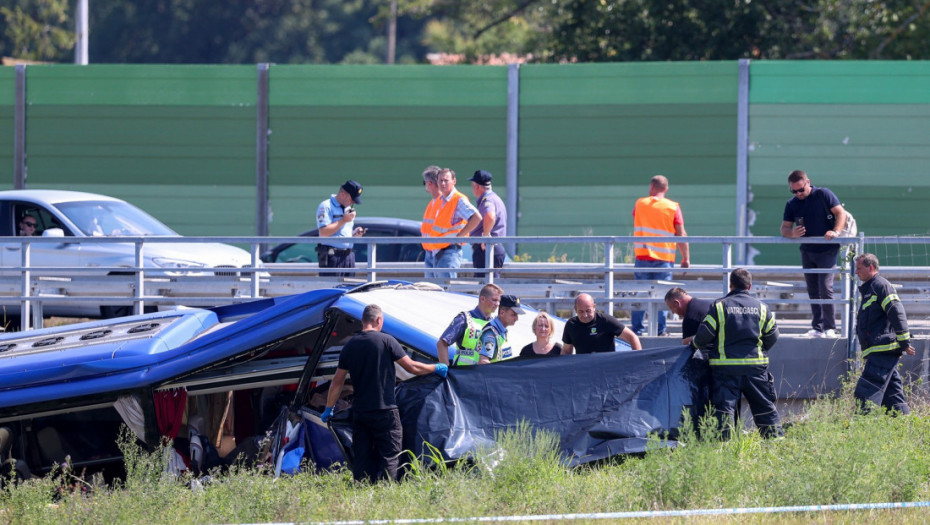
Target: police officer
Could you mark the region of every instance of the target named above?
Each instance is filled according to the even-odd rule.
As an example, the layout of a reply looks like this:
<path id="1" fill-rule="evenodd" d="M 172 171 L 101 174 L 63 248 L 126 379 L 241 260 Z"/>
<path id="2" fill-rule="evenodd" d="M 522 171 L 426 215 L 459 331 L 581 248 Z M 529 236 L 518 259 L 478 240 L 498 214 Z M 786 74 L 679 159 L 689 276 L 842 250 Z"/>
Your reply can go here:
<path id="1" fill-rule="evenodd" d="M 355 256 L 353 250 L 354 243 L 345 239 L 364 235 L 365 231 L 362 227 L 354 228 L 354 221 L 356 213 L 352 205 L 361 203 L 362 186 L 354 180 L 348 180 L 342 185 L 337 193 L 320 203 L 316 216 L 319 236 L 332 238 L 317 245 L 317 251 L 320 268 L 355 268 Z M 339 277 L 353 276 L 355 273 L 344 272 L 327 274 Z"/>
<path id="2" fill-rule="evenodd" d="M 913 356 L 916 350 L 910 345 L 910 337 L 905 312 L 893 286 L 879 274 L 879 262 L 875 255 L 866 252 L 855 259 L 855 271 L 862 283 L 859 288 L 861 301 L 857 314 L 857 324 L 856 331 L 865 365 L 854 391 L 854 396 L 861 412 L 869 412 L 869 401 L 888 410 L 896 410 L 906 415 L 910 411 L 904 395 L 902 380 L 896 368 L 902 352 Z"/>
<path id="3" fill-rule="evenodd" d="M 733 271 L 729 278 L 730 291 L 726 296 L 715 301 L 691 342 L 693 348 L 709 348 L 709 362 L 713 379 L 711 399 L 724 438 L 728 438 L 741 395 L 746 395 L 755 423 L 764 438 L 784 436 L 775 404 L 776 398 L 773 383 L 773 376 L 767 371 L 768 359 L 767 352 L 776 342 L 778 335 L 774 314 L 761 302 L 749 294 L 753 278 L 748 270 L 740 268 Z"/>
<path id="4" fill-rule="evenodd" d="M 513 295 L 502 295 L 499 304 L 498 316 L 486 324 L 483 328 L 480 335 L 480 351 L 479 364 L 485 364 L 499 361 L 513 357 L 511 346 L 507 339 L 507 328 L 514 325 L 517 321 L 519 316 L 526 312 L 521 308 L 519 298 Z"/>
<path id="5" fill-rule="evenodd" d="M 449 364 L 449 347 L 456 343 L 456 356 L 453 365 L 476 365 L 479 361 L 479 347 L 481 331 L 498 309 L 503 291 L 500 287 L 494 284 L 487 284 L 480 289 L 478 305 L 473 310 L 457 314 L 437 342 L 437 357 L 441 363 Z"/>

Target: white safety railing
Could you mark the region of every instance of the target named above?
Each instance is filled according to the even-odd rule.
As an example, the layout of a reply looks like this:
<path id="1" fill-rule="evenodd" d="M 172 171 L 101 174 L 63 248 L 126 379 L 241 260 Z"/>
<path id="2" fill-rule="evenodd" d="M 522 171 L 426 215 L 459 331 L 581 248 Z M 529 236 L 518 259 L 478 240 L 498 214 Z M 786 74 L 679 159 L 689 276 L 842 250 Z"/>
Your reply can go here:
<path id="1" fill-rule="evenodd" d="M 377 261 L 379 244 L 417 244 L 419 237 L 359 237 L 352 241 L 368 245 L 369 263 L 357 265 L 355 278 L 338 278 L 334 275 L 346 269 L 321 269 L 314 263 L 261 264 L 261 248 L 282 243 L 318 244 L 320 237 L 109 237 L 75 238 L 16 237 L 0 238 L 0 242 L 21 244 L 22 266 L 3 268 L 0 277 L 0 306 L 18 306 L 23 330 L 41 326 L 43 311 L 51 304 L 131 305 L 136 313 L 144 312 L 146 306 L 171 305 L 210 306 L 289 294 L 341 284 L 372 282 L 379 279 L 429 280 L 452 290 L 475 292 L 482 282 L 506 283 L 509 293 L 519 293 L 528 304 L 570 308 L 573 296 L 588 291 L 609 314 L 618 306 L 648 311 L 651 320 L 664 305 L 664 293 L 670 286 L 681 285 L 696 295 L 718 297 L 728 292 L 728 274 L 733 268 L 733 251 L 751 244 L 799 244 L 798 240 L 770 237 L 703 236 L 686 238 L 690 244 L 719 245 L 720 263 L 674 268 L 674 282 L 635 281 L 632 261 L 616 262 L 615 247 L 632 245 L 637 238 L 630 236 L 542 236 L 530 237 L 472 238 L 468 241 L 528 245 L 590 245 L 603 255 L 599 262 L 579 263 L 508 262 L 504 268 L 484 272 L 480 282 L 463 278 L 423 278 L 426 269 L 422 262 L 386 263 Z M 746 265 L 754 274 L 754 290 L 768 302 L 785 309 L 804 308 L 813 303 L 837 305 L 842 315 L 843 335 L 851 333 L 855 288 L 851 262 L 834 269 L 804 270 L 797 266 Z M 191 273 L 143 266 L 146 245 L 165 243 L 195 243 L 218 242 L 250 246 L 252 266 L 243 268 L 203 268 Z M 57 244 L 104 243 L 133 244 L 136 264 L 131 267 L 38 267 L 31 265 L 32 246 L 47 243 Z M 840 295 L 833 300 L 810 300 L 804 291 L 803 274 L 837 272 Z M 866 242 L 930 244 L 930 237 L 870 238 L 862 236 L 853 240 L 860 254 Z M 929 273 L 926 268 L 895 268 L 890 271 L 930 289 L 930 283 L 920 280 Z M 926 303 L 924 297 L 901 297 L 905 302 Z M 804 240 L 809 243 L 837 244 L 817 238 Z M 467 267 L 456 270 L 460 274 L 473 274 L 474 270 Z M 654 335 L 656 323 L 649 323 L 650 335 Z"/>

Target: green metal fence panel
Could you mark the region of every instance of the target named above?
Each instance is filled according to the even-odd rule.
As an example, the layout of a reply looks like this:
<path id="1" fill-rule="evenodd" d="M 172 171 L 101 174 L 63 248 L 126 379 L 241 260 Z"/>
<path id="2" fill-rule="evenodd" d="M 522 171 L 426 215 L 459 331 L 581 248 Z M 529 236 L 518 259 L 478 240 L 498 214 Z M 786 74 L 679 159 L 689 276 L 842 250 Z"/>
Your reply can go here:
<path id="1" fill-rule="evenodd" d="M 750 230 L 756 235 L 778 235 L 785 203 L 792 197 L 787 190 L 787 176 L 793 169 L 805 170 L 815 186 L 825 186 L 833 190 L 857 218 L 859 229 L 869 235 L 918 235 L 930 232 L 930 210 L 924 205 L 930 194 L 930 103 L 930 62 L 790 62 L 753 62 L 751 66 L 749 176 L 754 199 L 750 205 L 756 219 Z M 766 245 L 757 247 L 761 252 L 754 261 L 765 264 L 797 264 L 798 254 L 794 247 Z M 929 259 L 920 255 L 886 253 L 892 264 L 927 264 Z"/>
<path id="2" fill-rule="evenodd" d="M 255 230 L 255 131 L 256 71 L 254 66 L 190 66 L 129 65 L 53 66 L 28 66 L 27 71 L 27 187 L 68 189 L 103 192 L 133 201 L 180 232 L 188 234 L 253 234 Z"/>
<path id="3" fill-rule="evenodd" d="M 426 166 L 434 164 L 451 168 L 457 173 L 458 189 L 472 198 L 468 179 L 477 168 L 494 172 L 498 188 L 502 190 L 505 182 L 507 69 L 503 67 L 357 66 L 281 66 L 273 66 L 269 73 L 269 145 L 270 197 L 273 216 L 269 229 L 273 235 L 292 235 L 315 227 L 315 212 L 319 203 L 337 190 L 346 179 L 355 179 L 364 186 L 363 203 L 358 209 L 360 215 L 400 217 L 419 220 L 430 197 L 423 189 L 421 173 Z"/>
<path id="4" fill-rule="evenodd" d="M 14 135 L 15 131 L 14 122 L 15 86 L 15 67 L 1 67 L 0 72 L 0 189 L 12 189 L 14 185 Z"/>
<path id="5" fill-rule="evenodd" d="M 632 231 L 632 208 L 637 198 L 647 195 L 650 178 L 661 173 L 671 180 L 668 197 L 681 203 L 688 233 L 692 235 L 735 234 L 736 125 L 738 74 L 738 62 L 690 63 L 527 65 L 520 68 L 519 206 L 521 235 L 630 235 Z M 565 257 L 575 260 L 600 260 L 596 251 L 559 254 L 538 249 L 529 255 L 536 260 Z M 719 249 L 707 245 L 692 247 L 693 262 L 719 261 Z M 629 259 L 627 252 L 617 249 L 617 260 Z"/>

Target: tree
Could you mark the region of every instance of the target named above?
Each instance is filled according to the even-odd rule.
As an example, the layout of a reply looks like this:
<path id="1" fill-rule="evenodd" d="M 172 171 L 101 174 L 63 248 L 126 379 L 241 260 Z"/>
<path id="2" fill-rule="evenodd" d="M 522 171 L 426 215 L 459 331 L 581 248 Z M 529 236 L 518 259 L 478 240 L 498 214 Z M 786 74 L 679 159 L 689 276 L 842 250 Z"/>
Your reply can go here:
<path id="1" fill-rule="evenodd" d="M 91 10 L 91 62 L 176 63 L 295 63 L 384 62 L 384 20 L 379 17 L 379 8 L 387 2 L 375 0 L 142 0 L 132 2 L 118 0 L 94 0 Z M 417 39 L 412 37 L 398 44 L 397 53 L 403 57 L 424 52 Z M 409 19 L 398 22 L 398 34 L 419 33 L 420 22 L 411 30 Z"/>
<path id="2" fill-rule="evenodd" d="M 69 4 L 67 0 L 0 0 L 0 17 L 3 21 L 3 33 L 0 39 L 0 55 L 34 61 L 65 61 L 73 50 L 75 39 L 73 28 L 73 17 L 69 13 Z"/>

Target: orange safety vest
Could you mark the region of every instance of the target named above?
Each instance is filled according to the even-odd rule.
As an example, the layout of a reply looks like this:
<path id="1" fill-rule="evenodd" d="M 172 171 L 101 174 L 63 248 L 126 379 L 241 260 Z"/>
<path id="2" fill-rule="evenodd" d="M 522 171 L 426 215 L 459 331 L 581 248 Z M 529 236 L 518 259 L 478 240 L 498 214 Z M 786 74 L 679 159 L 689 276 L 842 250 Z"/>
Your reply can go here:
<path id="1" fill-rule="evenodd" d="M 679 203 L 666 198 L 655 198 L 650 196 L 638 199 L 634 209 L 634 237 L 666 237 L 675 235 L 674 219 Z M 635 242 L 634 247 L 635 257 L 671 262 L 675 262 L 677 242 L 643 243 Z"/>
<path id="2" fill-rule="evenodd" d="M 459 199 L 465 198 L 467 202 L 467 197 L 456 189 L 447 203 L 441 196 L 431 201 L 424 214 L 424 219 L 421 225 L 421 233 L 426 237 L 448 237 L 455 236 L 464 229 L 468 220 L 461 220 L 453 224 L 452 221 Z M 452 243 L 432 242 L 433 243 L 423 242 L 422 247 L 427 250 L 437 250 L 449 247 Z"/>

